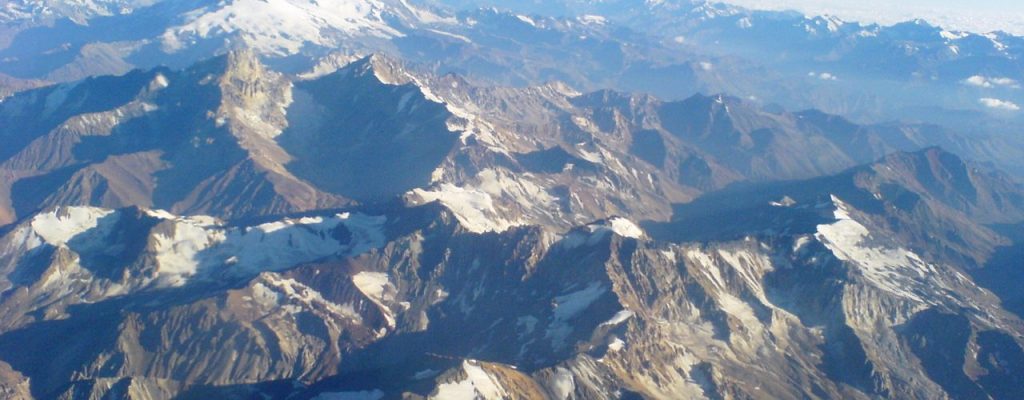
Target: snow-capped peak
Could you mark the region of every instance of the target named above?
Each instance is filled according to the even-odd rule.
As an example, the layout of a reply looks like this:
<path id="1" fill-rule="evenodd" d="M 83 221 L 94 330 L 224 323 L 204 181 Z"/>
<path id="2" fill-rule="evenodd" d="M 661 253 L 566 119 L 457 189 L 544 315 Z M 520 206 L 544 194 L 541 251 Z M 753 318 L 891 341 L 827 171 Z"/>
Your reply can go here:
<path id="1" fill-rule="evenodd" d="M 81 233 L 97 227 L 99 220 L 111 214 L 114 211 L 91 207 L 59 207 L 53 210 L 36 215 L 31 221 L 30 225 L 33 232 L 45 241 L 45 243 L 57 246 L 64 244 Z"/>
<path id="2" fill-rule="evenodd" d="M 156 287 L 171 287 L 184 285 L 193 277 L 208 278 L 220 276 L 253 276 L 261 272 L 278 270 L 330 256 L 355 256 L 383 246 L 386 240 L 383 228 L 387 217 L 345 212 L 333 215 L 288 218 L 251 226 L 233 226 L 209 216 L 177 216 L 161 210 L 141 210 L 142 215 L 159 221 L 147 233 L 148 251 L 154 263 Z M 106 236 L 117 221 L 131 224 L 132 215 L 124 211 L 84 207 L 62 207 L 38 214 L 0 242 L 0 248 L 31 250 L 43 246 L 68 247 L 76 251 L 89 251 L 96 247 L 106 247 Z"/>
<path id="3" fill-rule="evenodd" d="M 245 45 L 263 54 L 282 55 L 296 54 L 308 45 L 332 48 L 337 47 L 346 39 L 356 37 L 376 37 L 382 39 L 390 39 L 404 36 L 403 31 L 407 26 L 448 23 L 448 19 L 409 5 L 406 1 L 358 0 L 228 0 L 201 7 L 185 14 L 183 24 L 167 29 L 160 39 L 165 51 L 176 52 L 196 42 L 219 37 L 236 37 L 241 39 Z"/>

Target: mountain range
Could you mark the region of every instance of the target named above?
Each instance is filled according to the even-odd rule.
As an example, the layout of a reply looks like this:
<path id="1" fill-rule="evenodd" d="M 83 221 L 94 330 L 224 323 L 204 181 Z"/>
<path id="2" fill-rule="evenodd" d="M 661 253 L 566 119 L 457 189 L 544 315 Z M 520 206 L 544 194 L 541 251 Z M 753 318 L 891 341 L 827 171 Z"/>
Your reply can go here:
<path id="1" fill-rule="evenodd" d="M 1021 39 L 1010 35 L 949 32 L 920 20 L 887 27 L 702 2 L 565 0 L 553 2 L 284 0 L 10 1 L 0 6 L 0 188 L 0 398 L 23 399 L 882 399 L 1017 399 L 1024 395 L 1024 147 L 1017 133 Z"/>

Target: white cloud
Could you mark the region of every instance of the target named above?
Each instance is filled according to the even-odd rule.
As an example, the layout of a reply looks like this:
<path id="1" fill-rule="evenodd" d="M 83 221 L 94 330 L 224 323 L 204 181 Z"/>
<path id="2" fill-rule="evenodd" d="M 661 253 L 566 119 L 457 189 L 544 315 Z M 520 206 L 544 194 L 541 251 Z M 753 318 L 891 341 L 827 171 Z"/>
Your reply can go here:
<path id="1" fill-rule="evenodd" d="M 997 85 L 1004 86 L 1016 86 L 1018 82 L 1014 80 L 1009 78 L 1001 77 L 1003 78 L 990 78 L 991 82 Z"/>
<path id="2" fill-rule="evenodd" d="M 1019 89 L 1020 87 L 1016 80 L 1004 77 L 989 77 L 978 75 L 974 75 L 964 80 L 963 83 L 967 85 L 984 88 L 1005 87 Z"/>
<path id="3" fill-rule="evenodd" d="M 986 107 L 993 109 L 999 110 L 1010 111 L 1019 111 L 1020 107 L 1016 104 L 1012 102 L 1004 100 L 992 98 L 979 98 L 979 103 Z"/>
<path id="4" fill-rule="evenodd" d="M 811 72 L 807 75 L 810 77 L 828 81 L 834 81 L 838 80 L 838 77 L 828 72 L 817 73 L 815 72 Z"/>

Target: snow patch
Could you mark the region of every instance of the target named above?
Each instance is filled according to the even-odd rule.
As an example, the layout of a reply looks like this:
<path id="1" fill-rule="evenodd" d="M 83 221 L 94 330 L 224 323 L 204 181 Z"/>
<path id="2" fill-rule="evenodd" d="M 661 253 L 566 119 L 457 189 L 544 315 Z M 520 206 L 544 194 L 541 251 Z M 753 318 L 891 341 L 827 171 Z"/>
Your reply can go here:
<path id="1" fill-rule="evenodd" d="M 946 30 L 942 30 L 939 34 L 942 38 L 948 41 L 958 40 L 965 38 L 969 36 L 969 34 L 965 32 L 955 32 Z"/>
<path id="2" fill-rule="evenodd" d="M 157 269 L 157 286 L 182 286 L 192 278 L 215 279 L 220 275 L 245 276 L 279 270 L 330 256 L 355 256 L 383 246 L 386 241 L 383 226 L 387 217 L 350 213 L 343 213 L 328 217 L 308 217 L 281 220 L 248 227 L 225 227 L 221 221 L 208 216 L 178 217 L 161 210 L 149 210 L 145 214 L 163 220 L 151 236 L 152 251 Z M 351 240 L 340 244 L 335 233 L 343 226 L 350 234 Z M 56 227 L 61 231 L 74 231 L 82 228 L 72 225 Z"/>
<path id="3" fill-rule="evenodd" d="M 592 282 L 586 288 L 560 296 L 555 297 L 554 302 L 553 318 L 546 332 L 545 338 L 551 340 L 553 348 L 558 349 L 563 347 L 568 336 L 574 329 L 568 322 L 576 318 L 580 315 L 602 296 L 608 291 L 600 282 Z"/>
<path id="4" fill-rule="evenodd" d="M 322 0 L 314 1 L 292 0 L 234 0 L 196 9 L 184 15 L 184 24 L 167 29 L 161 37 L 163 48 L 169 52 L 177 52 L 203 39 L 237 36 L 249 46 L 261 53 L 282 56 L 296 54 L 308 43 L 325 47 L 336 47 L 345 37 L 372 36 L 387 39 L 404 36 L 401 32 L 389 25 L 387 20 L 390 9 L 385 3 L 377 0 Z"/>
<path id="5" fill-rule="evenodd" d="M 537 23 L 531 18 L 527 16 L 523 15 L 516 15 L 516 18 L 521 21 L 531 26 L 536 27 L 537 27 Z"/>
<path id="6" fill-rule="evenodd" d="M 41 238 L 48 244 L 56 246 L 64 245 L 75 237 L 89 230 L 96 228 L 100 219 L 113 213 L 114 211 L 91 207 L 59 207 L 52 211 L 36 215 L 30 223 L 33 232 Z"/>
<path id="7" fill-rule="evenodd" d="M 388 274 L 381 272 L 369 272 L 365 271 L 358 273 L 352 277 L 353 284 L 366 296 L 379 302 L 386 300 L 391 300 L 390 296 L 386 297 L 386 289 L 392 287 L 390 283 Z"/>
<path id="8" fill-rule="evenodd" d="M 835 207 L 834 216 L 837 221 L 831 224 L 818 225 L 815 237 L 833 253 L 835 257 L 852 265 L 859 271 L 868 283 L 877 288 L 901 297 L 923 303 L 924 301 L 909 289 L 919 286 L 923 278 L 936 273 L 935 267 L 924 262 L 919 256 L 908 250 L 901 248 L 892 248 L 870 244 L 871 234 L 867 228 L 851 217 L 849 206 L 833 195 L 832 200 Z"/>
<path id="9" fill-rule="evenodd" d="M 430 369 L 426 369 L 416 372 L 412 377 L 412 379 L 417 380 L 421 380 L 435 377 L 441 372 L 436 370 Z"/>
<path id="10" fill-rule="evenodd" d="M 557 399 L 568 400 L 575 390 L 575 382 L 574 377 L 571 371 L 565 368 L 557 367 L 555 369 L 552 384 Z"/>
<path id="11" fill-rule="evenodd" d="M 629 310 L 623 310 L 616 313 L 612 318 L 607 321 L 602 323 L 600 326 L 616 326 L 626 321 L 634 316 L 633 312 Z"/>
<path id="12" fill-rule="evenodd" d="M 633 222 L 627 219 L 619 217 L 615 217 L 610 220 L 610 227 L 612 231 L 621 236 L 630 238 L 639 239 L 645 235 L 642 229 Z"/>
<path id="13" fill-rule="evenodd" d="M 796 205 L 796 201 L 788 196 L 784 196 L 784 197 L 776 201 L 769 202 L 769 205 L 776 207 L 791 207 Z"/>
<path id="14" fill-rule="evenodd" d="M 350 320 L 356 323 L 362 323 L 362 318 L 356 311 L 352 304 L 346 304 L 340 305 L 325 299 L 321 293 L 308 286 L 293 279 L 286 279 L 275 273 L 265 273 L 257 283 L 253 285 L 253 294 L 259 298 L 266 299 L 274 297 L 274 303 L 263 305 L 278 306 L 284 310 L 294 314 L 307 310 L 318 310 L 323 311 L 331 315 L 336 319 Z"/>
<path id="15" fill-rule="evenodd" d="M 358 273 L 352 277 L 352 281 L 359 291 L 368 297 L 371 301 L 377 305 L 382 312 L 386 320 L 388 327 L 395 328 L 395 319 L 392 310 L 385 304 L 394 301 L 394 296 L 397 291 L 395 287 L 389 282 L 389 277 L 386 273 L 378 272 L 369 272 L 366 271 Z"/>
<path id="16" fill-rule="evenodd" d="M 467 43 L 473 43 L 472 40 L 465 36 L 448 32 L 435 29 L 428 29 L 426 30 L 435 33 L 439 35 L 448 37 Z"/>
<path id="17" fill-rule="evenodd" d="M 483 191 L 463 188 L 447 183 L 443 183 L 433 190 L 415 189 L 409 193 L 418 199 L 414 204 L 423 204 L 438 201 L 453 212 L 462 225 L 468 230 L 475 233 L 496 232 L 502 232 L 515 225 L 500 216 L 494 205 L 493 198 Z"/>
<path id="18" fill-rule="evenodd" d="M 161 74 L 157 74 L 151 83 L 149 87 L 150 91 L 158 91 L 165 88 L 169 87 L 170 83 L 168 79 L 165 75 Z"/>
<path id="19" fill-rule="evenodd" d="M 589 224 L 581 231 L 574 231 L 569 233 L 563 240 L 563 245 L 567 248 L 576 248 L 583 245 L 595 245 L 599 243 L 609 234 L 615 234 L 627 238 L 640 239 L 645 236 L 644 231 L 637 225 L 633 222 L 625 218 L 618 217 L 614 217 L 606 221 Z"/>
<path id="20" fill-rule="evenodd" d="M 445 383 L 438 385 L 436 395 L 430 397 L 431 399 L 442 400 L 465 400 L 488 399 L 498 399 L 507 397 L 507 393 L 497 380 L 489 375 L 486 371 L 475 362 L 471 361 L 464 361 L 462 365 L 462 369 L 466 376 L 462 381 Z"/>
<path id="21" fill-rule="evenodd" d="M 607 23 L 607 19 L 605 17 L 598 15 L 584 15 L 578 18 L 582 23 L 586 24 L 599 25 L 604 25 Z"/>

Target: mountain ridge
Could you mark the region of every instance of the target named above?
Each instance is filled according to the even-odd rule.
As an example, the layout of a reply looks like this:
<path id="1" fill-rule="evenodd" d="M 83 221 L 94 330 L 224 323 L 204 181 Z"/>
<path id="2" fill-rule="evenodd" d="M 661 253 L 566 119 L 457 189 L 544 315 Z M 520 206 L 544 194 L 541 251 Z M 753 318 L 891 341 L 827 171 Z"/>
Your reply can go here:
<path id="1" fill-rule="evenodd" d="M 143 286 L 123 296 L 128 313 L 100 312 L 103 302 L 79 306 L 121 322 L 116 335 L 125 347 L 108 354 L 133 360 L 147 353 L 164 368 L 122 373 L 137 377 L 138 391 L 230 394 L 242 389 L 272 396 L 349 392 L 412 393 L 444 399 L 455 386 L 468 385 L 482 396 L 523 395 L 602 397 L 616 390 L 657 398 L 683 393 L 701 396 L 749 394 L 752 382 L 783 397 L 820 390 L 857 399 L 889 394 L 926 395 L 974 390 L 1002 397 L 1013 390 L 966 376 L 962 387 L 939 378 L 962 367 L 936 365 L 916 338 L 940 340 L 934 324 L 956 318 L 952 333 L 974 338 L 962 343 L 1009 356 L 1024 351 L 1001 342 L 1023 322 L 1000 309 L 997 297 L 968 283 L 970 278 L 948 258 L 923 258 L 899 235 L 878 224 L 871 213 L 897 215 L 898 209 L 872 207 L 851 192 L 828 194 L 839 187 L 809 186 L 827 198 L 823 204 L 782 187 L 794 199 L 765 207 L 778 213 L 797 212 L 815 215 L 811 224 L 775 225 L 794 229 L 773 232 L 746 227 L 736 239 L 717 238 L 711 231 L 700 241 L 665 239 L 647 229 L 639 235 L 602 221 L 555 236 L 538 227 L 515 227 L 500 233 L 475 233 L 438 204 L 418 209 L 392 208 L 384 212 L 383 225 L 347 224 L 350 234 L 313 235 L 303 226 L 327 221 L 310 215 L 235 230 L 239 238 L 266 248 L 280 245 L 319 251 L 305 240 L 373 241 L 359 253 L 333 253 L 345 247 L 328 247 L 328 257 L 268 271 L 249 270 L 242 286 L 230 285 L 210 302 L 206 294 L 150 297 Z M 291 331 L 302 323 L 274 310 L 296 310 L 326 324 L 328 336 L 306 330 L 295 331 L 320 362 L 298 366 L 303 373 L 258 369 L 291 383 L 233 389 L 224 385 L 241 377 L 221 375 L 193 380 L 171 371 L 176 347 L 135 347 L 133 338 L 154 329 L 196 345 L 220 338 L 190 335 L 187 327 L 202 324 L 215 332 L 242 326 L 239 346 L 266 333 L 248 328 L 257 314 L 277 331 Z M 47 243 L 58 243 L 54 269 L 95 258 L 80 235 L 106 235 L 66 218 L 80 231 L 40 231 Z M 1 343 L 41 343 L 53 332 L 39 321 L 0 334 L 0 355 L 34 378 L 45 370 L 32 367 Z M 150 246 L 172 231 L 162 224 L 196 223 L 156 211 L 126 211 L 163 220 L 151 228 Z M 63 388 L 55 378 L 33 379 L 33 393 L 70 393 L 86 382 Z M 230 253 L 213 255 L 212 271 L 246 270 L 251 260 L 226 258 Z M 210 356 L 189 359 L 192 371 L 220 367 L 228 350 L 211 350 Z M 294 356 L 282 347 L 280 351 L 251 346 L 254 365 L 273 365 L 260 361 Z M 929 159 L 946 154 L 934 148 L 890 157 L 877 165 L 898 164 L 901 159 Z M 382 368 L 396 373 L 389 383 L 353 383 Z M 781 384 L 783 376 L 801 376 L 819 383 L 817 387 Z M 4 246 L 32 239 L 19 228 L 3 236 Z M 778 367 L 774 372 L 751 374 L 749 359 Z M 495 323 L 490 313 L 500 309 L 525 316 Z M 77 371 L 78 361 L 50 363 L 57 371 Z M 76 353 L 85 367 L 108 356 Z M 754 214 L 733 212 L 723 223 L 740 223 Z M 763 347 L 772 343 L 811 357 L 801 361 L 785 350 Z M 115 377 L 86 371 L 87 381 L 104 382 Z M 479 343 L 493 343 L 494 334 L 507 339 L 501 347 L 479 348 Z M 278 308 L 246 305 L 257 299 L 277 301 Z M 248 240 L 247 235 L 281 235 L 292 239 Z M 59 315 L 60 302 L 43 306 L 51 311 L 26 315 Z M 106 337 L 100 330 L 88 330 L 79 339 Z M 469 336 L 450 326 L 477 326 Z M 339 354 L 326 344 L 336 342 L 350 350 Z M 907 369 L 907 361 L 924 362 L 923 369 Z M 922 385 L 906 384 L 911 376 L 927 380 Z M 76 322 L 76 308 L 68 307 L 70 325 Z M 76 214 L 70 209 L 36 218 Z M 202 229 L 222 229 L 210 218 Z M 222 315 L 208 326 L 206 312 Z M 798 302 L 813 293 L 820 303 Z M 26 340 L 26 335 L 42 335 L 39 342 Z M 948 298 L 937 294 L 944 290 L 958 293 Z M 765 349 L 761 356 L 748 352 L 750 348 Z M 888 306 L 873 312 L 869 304 Z M 129 360 L 120 371 L 133 371 Z M 157 306 L 165 302 L 193 305 Z M 952 354 L 966 347 L 947 347 Z M 358 307 L 351 296 L 365 300 Z M 852 368 L 862 362 L 869 370 Z M 140 266 L 153 262 L 143 256 Z M 807 368 L 789 368 L 795 362 Z"/>

